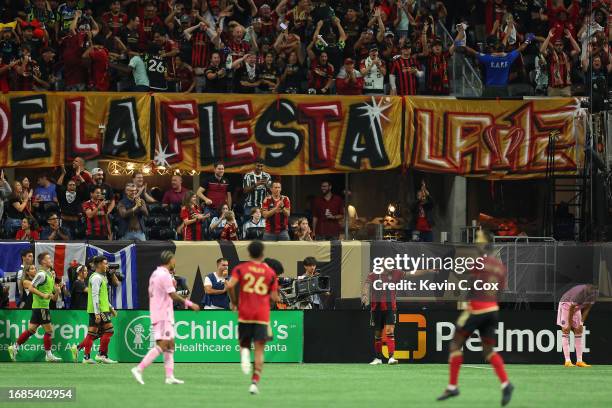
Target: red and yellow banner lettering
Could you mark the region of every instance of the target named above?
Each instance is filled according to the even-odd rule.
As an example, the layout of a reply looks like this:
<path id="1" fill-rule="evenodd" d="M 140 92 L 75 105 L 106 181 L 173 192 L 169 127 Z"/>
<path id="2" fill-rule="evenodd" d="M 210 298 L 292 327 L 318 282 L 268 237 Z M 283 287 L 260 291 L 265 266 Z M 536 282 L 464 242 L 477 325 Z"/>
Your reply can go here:
<path id="1" fill-rule="evenodd" d="M 584 154 L 584 116 L 576 99 L 571 98 L 555 99 L 506 100 L 502 101 L 488 100 L 462 100 L 413 97 L 407 99 L 406 131 L 405 162 L 419 171 L 447 173 L 496 179 L 516 179 L 544 177 L 547 169 L 551 169 L 554 156 L 554 174 L 572 174 L 582 165 Z"/>
<path id="2" fill-rule="evenodd" d="M 52 167 L 60 165 L 79 156 L 87 159 L 120 158 L 135 161 L 147 161 L 150 156 L 150 110 L 151 98 L 148 94 L 90 93 L 14 93 L 0 96 L 0 167 Z"/>

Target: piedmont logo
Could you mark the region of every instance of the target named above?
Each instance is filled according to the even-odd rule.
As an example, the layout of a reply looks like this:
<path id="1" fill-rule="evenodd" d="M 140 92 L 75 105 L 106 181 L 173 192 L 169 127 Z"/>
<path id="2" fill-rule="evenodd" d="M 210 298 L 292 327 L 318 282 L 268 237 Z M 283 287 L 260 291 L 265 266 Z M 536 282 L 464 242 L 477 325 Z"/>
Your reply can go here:
<path id="1" fill-rule="evenodd" d="M 124 341 L 127 348 L 131 353 L 139 357 L 144 357 L 148 351 L 150 347 L 153 347 L 155 342 L 151 327 L 150 319 L 149 315 L 144 315 L 132 319 L 128 324 L 124 333 Z"/>

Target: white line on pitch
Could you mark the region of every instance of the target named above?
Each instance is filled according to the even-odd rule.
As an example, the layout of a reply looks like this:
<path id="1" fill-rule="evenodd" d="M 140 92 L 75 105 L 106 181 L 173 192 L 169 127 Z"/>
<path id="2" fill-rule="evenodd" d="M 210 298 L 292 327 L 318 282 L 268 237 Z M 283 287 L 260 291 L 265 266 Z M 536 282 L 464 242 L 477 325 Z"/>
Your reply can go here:
<path id="1" fill-rule="evenodd" d="M 489 367 L 472 366 L 470 365 L 463 365 L 461 366 L 467 368 L 482 369 L 489 370 L 493 370 L 493 368 Z"/>

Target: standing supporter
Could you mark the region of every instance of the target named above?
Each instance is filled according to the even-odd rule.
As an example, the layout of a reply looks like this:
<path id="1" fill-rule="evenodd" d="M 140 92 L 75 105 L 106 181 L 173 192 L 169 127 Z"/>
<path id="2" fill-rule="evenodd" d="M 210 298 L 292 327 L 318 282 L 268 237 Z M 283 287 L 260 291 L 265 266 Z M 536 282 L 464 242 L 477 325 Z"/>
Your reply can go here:
<path id="1" fill-rule="evenodd" d="M 232 204 L 232 187 L 225 176 L 224 178 L 225 168 L 223 163 L 214 163 L 214 174 L 202 179 L 200 186 L 197 191 L 198 197 L 208 206 L 212 208 L 217 209 L 221 207 L 226 203 L 231 210 Z"/>
<path id="2" fill-rule="evenodd" d="M 335 240 L 339 239 L 340 231 L 340 222 L 344 216 L 344 203 L 342 199 L 339 195 L 333 194 L 332 189 L 332 183 L 328 180 L 321 181 L 321 195 L 315 198 L 312 203 L 313 225 L 313 229 L 317 240 Z"/>
<path id="3" fill-rule="evenodd" d="M 181 208 L 180 217 L 183 223 L 183 240 L 188 241 L 201 241 L 205 239 L 207 235 L 208 222 L 210 219 L 211 214 L 207 209 L 203 209 L 198 203 L 198 199 L 195 193 L 188 191 L 183 200 L 183 204 Z"/>
<path id="4" fill-rule="evenodd" d="M 359 71 L 355 70 L 353 58 L 346 58 L 344 62 L 344 67 L 339 73 L 336 78 L 336 90 L 339 95 L 360 95 L 363 93 L 364 79 Z"/>
<path id="5" fill-rule="evenodd" d="M 262 205 L 262 209 L 263 215 L 266 220 L 266 228 L 263 239 L 267 241 L 290 241 L 288 230 L 288 219 L 290 215 L 291 205 L 289 198 L 281 194 L 282 186 L 279 181 L 274 181 L 271 187 L 271 195 L 265 198 Z"/>
<path id="6" fill-rule="evenodd" d="M 82 58 L 91 62 L 90 71 L 90 81 L 89 88 L 95 91 L 106 92 L 110 90 L 109 56 L 109 52 L 103 44 L 104 40 L 101 36 L 95 36 L 89 48 L 83 53 Z"/>
<path id="7" fill-rule="evenodd" d="M 108 210 L 109 204 L 108 200 L 105 200 L 100 187 L 96 185 L 91 191 L 90 200 L 83 203 L 83 211 L 86 217 L 86 238 L 89 240 L 112 240 L 112 235 L 111 228 L 108 216 L 109 212 Z"/>
<path id="8" fill-rule="evenodd" d="M 217 51 L 213 51 L 211 54 L 211 60 L 208 66 L 205 71 L 206 82 L 205 89 L 207 93 L 225 93 L 227 90 L 227 72 L 225 68 L 221 65 L 221 54 Z"/>
<path id="9" fill-rule="evenodd" d="M 106 29 L 111 32 L 113 36 L 118 35 L 121 30 L 127 25 L 128 19 L 127 15 L 121 11 L 121 2 L 118 0 L 113 0 L 110 5 L 110 10 L 102 15 L 102 22 Z"/>
<path id="10" fill-rule="evenodd" d="M 548 96 L 571 96 L 571 87 L 572 83 L 571 79 L 572 59 L 576 57 L 580 52 L 579 46 L 571 34 L 570 30 L 565 29 L 565 36 L 572 46 L 572 50 L 569 55 L 564 50 L 564 44 L 561 38 L 556 39 L 551 47 L 551 41 L 555 35 L 554 29 L 551 29 L 548 36 L 541 46 L 540 51 L 547 59 L 549 69 Z"/>
<path id="11" fill-rule="evenodd" d="M 211 53 L 214 50 L 213 39 L 216 46 L 219 45 L 218 40 L 219 38 L 216 32 L 211 28 L 204 21 L 200 21 L 199 23 L 189 28 L 183 32 L 184 39 L 188 42 L 190 51 L 190 61 L 195 77 L 195 86 L 196 92 L 203 92 L 206 82 L 205 71 L 208 65 L 210 59 Z"/>
<path id="12" fill-rule="evenodd" d="M 185 188 L 182 184 L 183 181 L 181 175 L 173 175 L 171 179 L 171 189 L 166 191 L 163 196 L 162 201 L 163 206 L 176 205 L 182 205 L 183 201 L 187 194 L 188 194 L 189 190 Z"/>
<path id="13" fill-rule="evenodd" d="M 392 64 L 389 78 L 391 90 L 391 95 L 416 95 L 418 88 L 418 79 L 424 75 L 419 61 L 416 57 L 412 55 L 413 47 L 409 41 L 404 41 L 401 45 L 401 54 L 395 58 Z"/>
<path id="14" fill-rule="evenodd" d="M 137 196 L 137 191 L 136 186 L 132 183 L 127 183 L 125 189 L 125 197 L 119 201 L 117 206 L 118 212 L 118 221 L 119 230 L 118 234 L 121 240 L 133 240 L 146 241 L 144 219 L 149 213 L 145 201 L 141 198 Z"/>
<path id="15" fill-rule="evenodd" d="M 269 173 L 263 171 L 264 163 L 262 159 L 258 159 L 255 163 L 254 170 L 244 175 L 243 180 L 243 192 L 245 195 L 243 211 L 245 217 L 250 218 L 252 208 L 261 208 L 261 207 L 266 196 L 268 188 L 271 186 L 271 177 Z"/>
<path id="16" fill-rule="evenodd" d="M 369 95 L 384 95 L 384 81 L 387 71 L 385 63 L 379 56 L 378 48 L 375 44 L 370 47 L 368 57 L 364 59 L 360 65 L 360 72 L 364 79 L 364 94 Z"/>

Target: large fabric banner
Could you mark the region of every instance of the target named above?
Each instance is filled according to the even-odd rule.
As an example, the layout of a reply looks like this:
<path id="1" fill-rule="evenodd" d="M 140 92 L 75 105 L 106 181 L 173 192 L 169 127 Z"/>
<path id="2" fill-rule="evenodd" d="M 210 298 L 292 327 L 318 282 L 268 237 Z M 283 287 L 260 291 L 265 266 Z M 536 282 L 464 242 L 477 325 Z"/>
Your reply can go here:
<path id="1" fill-rule="evenodd" d="M 269 95 L 155 94 L 156 125 L 155 144 L 155 163 L 159 166 L 171 166 L 186 169 L 211 170 L 213 162 L 222 161 L 229 172 L 249 171 L 257 158 L 262 158 L 270 171 L 290 175 L 315 174 L 367 170 L 382 170 L 398 167 L 401 163 L 402 123 L 402 99 L 387 97 L 372 97 Z"/>
<path id="2" fill-rule="evenodd" d="M 420 171 L 456 174 L 494 179 L 516 179 L 544 177 L 548 169 L 552 170 L 554 157 L 554 174 L 573 174 L 583 161 L 584 153 L 584 110 L 580 109 L 578 101 L 572 98 L 555 98 L 520 100 L 461 100 L 424 97 L 407 97 L 405 163 Z"/>
<path id="3" fill-rule="evenodd" d="M 47 93 L 13 92 L 6 95 L 0 95 L 0 167 L 51 167 L 58 166 L 79 156 L 88 159 L 116 158 L 143 162 L 150 158 L 150 116 L 151 97 L 147 94 L 111 93 Z"/>
<path id="4" fill-rule="evenodd" d="M 175 362 L 240 362 L 237 313 L 226 311 L 175 311 Z M 139 362 L 155 344 L 148 311 L 120 311 L 112 321 L 115 333 L 109 345 L 109 357 L 120 362 Z M 297 363 L 302 361 L 304 336 L 303 329 L 303 313 L 299 311 L 272 311 L 269 324 L 274 338 L 266 344 L 265 355 L 265 362 L 292 362 Z M 86 311 L 74 310 L 51 310 L 51 318 L 54 328 L 52 351 L 66 362 L 72 362 L 70 347 L 82 341 L 87 333 L 88 316 Z M 0 310 L 0 362 L 8 361 L 7 349 L 27 326 L 31 316 L 31 310 Z M 17 361 L 31 362 L 44 360 L 43 329 L 39 331 L 21 347 Z M 99 346 L 97 341 L 93 346 L 94 355 L 97 354 Z M 156 360 L 162 362 L 161 357 Z"/>

